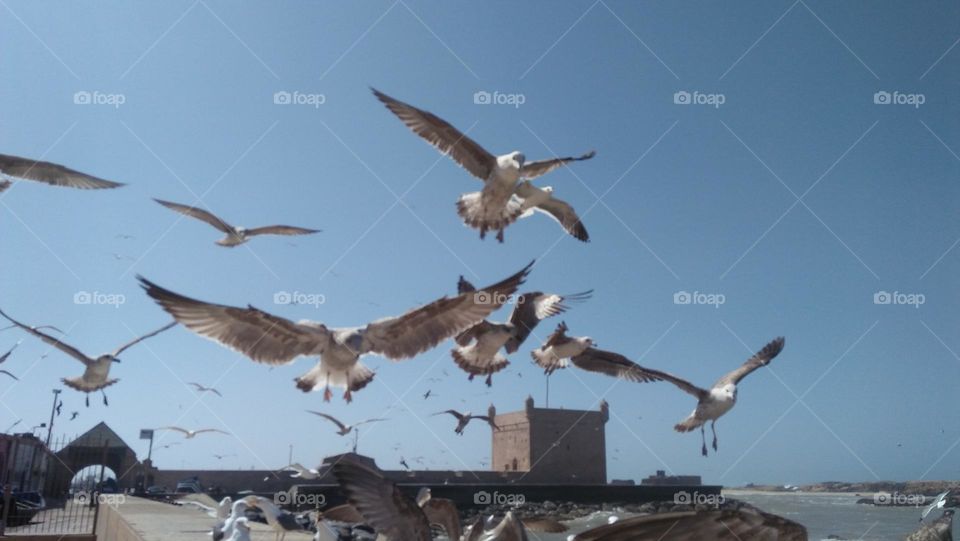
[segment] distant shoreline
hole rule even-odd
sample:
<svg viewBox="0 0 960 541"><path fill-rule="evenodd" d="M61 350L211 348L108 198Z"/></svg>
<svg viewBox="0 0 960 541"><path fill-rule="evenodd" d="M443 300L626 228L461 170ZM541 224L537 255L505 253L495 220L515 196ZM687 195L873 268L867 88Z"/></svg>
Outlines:
<svg viewBox="0 0 960 541"><path fill-rule="evenodd" d="M960 481L931 480L929 481L911 481L899 482L887 481L850 483L846 482L827 482L805 485L788 486L776 485L750 485L738 487L725 488L723 492L738 493L781 494L801 493L806 494L843 495L852 495L856 494L869 495L880 493L911 495L923 495L932 496L948 490L960 492Z"/></svg>

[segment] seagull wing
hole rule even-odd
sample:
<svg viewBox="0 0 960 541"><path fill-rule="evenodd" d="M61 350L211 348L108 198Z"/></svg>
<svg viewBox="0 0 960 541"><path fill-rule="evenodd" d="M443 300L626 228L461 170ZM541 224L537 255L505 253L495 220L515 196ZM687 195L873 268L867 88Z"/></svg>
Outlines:
<svg viewBox="0 0 960 541"><path fill-rule="evenodd" d="M532 517L528 517L521 520L525 528L530 531L540 533L560 533L568 531L569 528L554 518L542 516L534 516Z"/></svg>
<svg viewBox="0 0 960 541"><path fill-rule="evenodd" d="M511 314L510 321L514 328L514 333L505 346L507 353L514 353L525 340L541 320L561 314L570 308L565 302L577 302L589 299L592 294L592 290L568 295L562 295L539 292L531 292L525 293L518 298Z"/></svg>
<svg viewBox="0 0 960 541"><path fill-rule="evenodd" d="M642 383L662 380L660 376L633 362L621 354L589 347L581 354L571 358L571 362L580 369L590 371L629 381Z"/></svg>
<svg viewBox="0 0 960 541"><path fill-rule="evenodd" d="M718 387L731 383L736 385L745 377L760 367L765 366L782 351L785 341L783 337L778 337L770 342L738 368L732 371L721 378L713 386Z"/></svg>
<svg viewBox="0 0 960 541"><path fill-rule="evenodd" d="M431 541L431 532L429 522L426 516L413 500L405 495L376 468L347 459L339 462L333 466L333 472L349 502L375 531L391 541Z"/></svg>
<svg viewBox="0 0 960 541"><path fill-rule="evenodd" d="M804 526L776 515L745 507L737 510L732 509L665 513L628 518L609 525L600 526L574 536L572 541L656 541L662 539L678 541L691 541L707 539L725 540L784 541L807 541L808 537Z"/></svg>
<svg viewBox="0 0 960 541"><path fill-rule="evenodd" d="M226 435L230 435L229 433L222 430L217 429L213 428L208 428L206 429L202 429L196 430L193 432L195 436L196 435L203 433L217 433Z"/></svg>
<svg viewBox="0 0 960 541"><path fill-rule="evenodd" d="M2 373L8 376L17 381L19 381L19 378L18 378L7 370L0 370L0 373Z"/></svg>
<svg viewBox="0 0 960 541"><path fill-rule="evenodd" d="M532 266L532 262L520 271L504 280L476 292L463 293L453 297L445 297L397 317L388 318L368 324L363 333L363 340L360 353L375 352L394 360L412 357L431 348L480 322L497 309L513 294L524 281Z"/></svg>
<svg viewBox="0 0 960 541"><path fill-rule="evenodd" d="M549 198L534 208L536 210L546 214L554 219L572 236L578 240L585 242L589 242L589 235L586 229L573 207L565 201L555 197L551 194ZM529 183L522 183L516 187L516 194L520 197L525 199L531 196L536 188L532 187Z"/></svg>
<svg viewBox="0 0 960 541"><path fill-rule="evenodd" d="M278 235L284 235L288 236L312 234L320 232L322 230L304 228L284 225L273 225L250 229L246 232L248 237L252 236L269 234Z"/></svg>
<svg viewBox="0 0 960 541"><path fill-rule="evenodd" d="M455 417L459 420L464 420L462 419L466 416L465 415L455 410L451 409L433 414L434 415L450 414L451 415Z"/></svg>
<svg viewBox="0 0 960 541"><path fill-rule="evenodd" d="M94 361L79 350L35 328L30 327L13 319L0 309L0 314L16 326L33 335L48 344L73 357L86 365Z"/></svg>
<svg viewBox="0 0 960 541"><path fill-rule="evenodd" d="M192 433L190 431L176 426L165 426L163 427L159 427L155 430L171 430L179 432L184 434L188 436Z"/></svg>
<svg viewBox="0 0 960 541"><path fill-rule="evenodd" d="M461 275L459 279L457 284L458 294L460 294L468 292L472 292L476 290L475 286Z"/></svg>
<svg viewBox="0 0 960 541"><path fill-rule="evenodd" d="M210 212L206 210L199 208L162 200L153 199L158 203L174 211L182 214L202 221L227 234L232 233L235 229L230 225Z"/></svg>
<svg viewBox="0 0 960 541"><path fill-rule="evenodd" d="M9 155L0 154L0 173L13 177L37 181L56 186L84 189L100 189L121 187L125 184L106 180L79 172L57 164Z"/></svg>
<svg viewBox="0 0 960 541"><path fill-rule="evenodd" d="M0 181L0 194L12 185L12 182L8 180L2 180L4 181Z"/></svg>
<svg viewBox="0 0 960 541"><path fill-rule="evenodd" d="M462 133L450 124L433 114L395 99L372 88L374 95L411 130L436 148L442 153L447 155L472 174L482 180L486 181L496 166L496 158L477 143Z"/></svg>
<svg viewBox="0 0 960 541"><path fill-rule="evenodd" d="M365 424L369 424L369 423L385 421L390 420L386 418L372 418L370 419L364 420L356 423L352 426L356 427Z"/></svg>
<svg viewBox="0 0 960 541"><path fill-rule="evenodd" d="M114 357L118 357L123 351L144 340L152 337L175 326L178 322L173 321L168 324L156 330L139 337L118 348L113 354Z"/></svg>
<svg viewBox="0 0 960 541"><path fill-rule="evenodd" d="M308 412L326 419L332 422L337 425L340 429L345 431L348 427L340 421L331 415L316 411L312 410L307 410Z"/></svg>
<svg viewBox="0 0 960 541"><path fill-rule="evenodd" d="M658 380L667 381L675 385L682 390L690 394L699 400L703 399L709 395L709 391L701 388L693 384L686 380L665 372L653 369L645 368L646 371L652 375Z"/></svg>
<svg viewBox="0 0 960 541"><path fill-rule="evenodd" d="M2 355L0 355L0 364L1 364L7 360L14 350L18 347L21 342L19 341L13 345L7 352Z"/></svg>
<svg viewBox="0 0 960 541"><path fill-rule="evenodd" d="M521 177L529 180L543 175L571 162L589 160L595 156L595 151L590 151L578 157L565 157L529 162L525 163L521 169Z"/></svg>
<svg viewBox="0 0 960 541"><path fill-rule="evenodd" d="M167 290L142 277L138 277L142 286L150 296L179 322L194 332L250 357L254 361L271 364L287 364L302 355L319 355L324 351L330 340L330 333L323 324L296 323L252 307L240 308L203 302Z"/></svg>

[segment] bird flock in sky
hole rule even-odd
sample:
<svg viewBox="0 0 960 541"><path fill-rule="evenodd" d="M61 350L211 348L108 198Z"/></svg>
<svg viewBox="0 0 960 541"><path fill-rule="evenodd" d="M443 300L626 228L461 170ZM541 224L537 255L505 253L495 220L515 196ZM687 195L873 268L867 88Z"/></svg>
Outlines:
<svg viewBox="0 0 960 541"><path fill-rule="evenodd" d="M490 387L493 375L511 364L507 356L516 353L542 320L562 314L591 298L593 290L564 294L533 290L517 294L535 266L532 262L503 279L478 288L460 276L455 294L442 296L398 316L386 317L358 326L333 327L317 321L293 321L250 306L238 307L203 301L174 292L142 276L136 277L144 290L174 320L103 355L92 357L66 342L62 331L50 325L31 326L0 310L0 315L15 327L84 364L83 375L61 379L67 387L86 394L101 392L104 405L109 405L104 389L118 382L109 372L128 348L178 325L238 352L256 362L272 366L288 364L302 356L319 358L315 365L295 379L295 387L303 392L322 391L324 402L333 398L332 388L341 388L346 403L373 380L375 373L361 362L361 356L378 355L393 361L409 360L453 338L452 361L472 379L480 375ZM590 236L571 204L555 196L553 188L535 186L532 181L559 168L595 158L593 150L578 156L528 161L520 151L495 156L442 118L373 89L373 93L406 127L483 182L481 190L463 194L456 200L455 209L465 225L478 231L482 240L491 231L502 244L505 229L518 220L538 212L552 217L571 237L587 243ZM749 374L771 362L784 348L784 338L775 338L744 363L705 389L679 377L639 365L620 353L599 349L591 337L569 335L568 325L562 320L542 344L530 352L533 362L549 374L569 366L635 383L668 382L697 399L696 409L674 427L678 432L701 431L703 456L708 456L705 425L711 423L713 450L717 449L715 422L736 404L738 384ZM429 539L429 527L420 505L402 500L393 488L392 502L382 501L386 479L366 465L338 464L334 470L357 510L374 528L396 529L378 510L387 505L407 523L402 533L387 534L388 539ZM31 180L57 186L85 189L110 189L125 186L52 163L0 154L0 192L9 189L15 180ZM232 225L203 208L157 199L156 204L206 223L226 235L215 243L223 247L234 247L262 235L313 235L321 230L285 225L246 228ZM436 413L456 418L455 434L462 434L472 419L479 419L498 431L493 405L485 416L449 409ZM356 433L357 425L388 420L378 418L347 424L324 412L310 411L334 424L340 436ZM167 425L157 429L179 432L188 440L200 434L227 433L211 428L193 430ZM767 525L771 516L758 512L739 512L745 522ZM510 515L499 524L498 531L523 531L524 525ZM513 303L507 322L488 320L502 306ZM310 479L317 472L292 463L296 476ZM222 395L215 389L192 381L195 392ZM481 539L522 539L499 533L490 538L480 528ZM367 506L374 488L381 499ZM577 537L581 539L627 539L623 537ZM14 349L0 357L2 364Z"/></svg>

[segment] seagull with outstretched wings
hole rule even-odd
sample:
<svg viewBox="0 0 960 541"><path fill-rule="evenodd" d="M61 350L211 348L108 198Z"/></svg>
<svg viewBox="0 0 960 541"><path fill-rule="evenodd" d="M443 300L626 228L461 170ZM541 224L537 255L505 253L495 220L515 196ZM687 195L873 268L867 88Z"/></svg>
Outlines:
<svg viewBox="0 0 960 541"><path fill-rule="evenodd" d="M177 322L172 322L156 330L139 337L119 347L111 353L104 354L94 358L86 355L76 348L39 330L39 327L31 327L13 319L0 309L0 315L16 326L46 343L56 348L84 364L85 368L83 375L79 377L64 378L60 381L70 388L86 393L86 404L89 408L89 392L101 391L104 405L110 405L103 389L116 383L120 379L109 379L109 371L113 362L120 363L119 356L127 349L174 326Z"/></svg>
<svg viewBox="0 0 960 541"><path fill-rule="evenodd" d="M233 247L244 243L254 236L271 234L288 236L314 234L322 231L321 230L283 225L273 225L249 229L242 227L232 226L210 212L200 208L162 200L154 199L159 204L183 215L197 219L206 223L227 235L214 243L226 247Z"/></svg>
<svg viewBox="0 0 960 541"><path fill-rule="evenodd" d="M556 329L547 339L542 346L532 351L531 356L537 365L543 368L546 374L550 375L555 371L572 365L583 370L602 374L623 380L642 383L660 380L653 370L638 365L621 354L596 348L593 340L589 337L571 337L566 334L568 328L565 322L561 322Z"/></svg>
<svg viewBox="0 0 960 541"><path fill-rule="evenodd" d="M326 419L335 424L338 428L337 432L341 436L345 436L349 434L357 427L361 425L374 422L385 421L385 418L373 418L365 420L349 425L347 425L329 414L311 410L307 410L308 412Z"/></svg>
<svg viewBox="0 0 960 541"><path fill-rule="evenodd" d="M480 231L480 237L484 238L488 231L497 231L497 239L503 243L503 230L528 210L535 208L553 216L577 239L587 241L586 231L574 213L572 222L563 206L567 204L550 196L552 189L545 192L529 184L529 179L538 177L572 162L591 159L596 154L592 151L581 156L557 158L527 163L523 153L515 151L496 157L446 121L431 113L395 99L373 88L375 96L413 132L453 160L484 183L482 191L462 194L457 202L458 213L466 225ZM531 197L531 202L525 205L524 197Z"/></svg>
<svg viewBox="0 0 960 541"><path fill-rule="evenodd" d="M204 433L217 433L227 435L230 433L214 428L210 428L191 430L176 426L165 426L163 427L159 427L155 430L169 430L179 432L184 434L185 439L192 439L198 435Z"/></svg>
<svg viewBox="0 0 960 541"><path fill-rule="evenodd" d="M458 422L455 428L455 434L462 435L466 427L472 419L476 419L486 421L491 428L496 431L500 428L495 424L493 416L487 415L473 415L469 412L465 413L461 413L452 409L432 414L437 415L450 414L456 418Z"/></svg>
<svg viewBox="0 0 960 541"><path fill-rule="evenodd" d="M450 353L457 365L468 374L470 380L479 375L487 376L485 382L487 386L492 386L492 375L509 366L509 360L498 352L503 348L509 353L515 353L541 320L566 312L572 304L582 302L590 298L592 294L591 290L585 292L563 295L537 291L523 293L517 298L508 321L503 323L496 323L484 320L457 336L455 340L457 345ZM476 289L462 275L458 282L458 293L472 292Z"/></svg>
<svg viewBox="0 0 960 541"><path fill-rule="evenodd" d="M124 184L103 179L79 172L58 164L10 155L0 154L0 176L30 180L56 186L83 189L106 189L124 186ZM0 193L12 185L9 179L0 179Z"/></svg>
<svg viewBox="0 0 960 541"><path fill-rule="evenodd" d="M320 322L304 321L296 322L267 313L251 306L243 308L204 302L180 295L139 277L140 282L148 294L179 322L192 331L242 353L257 362L275 365L287 364L301 356L320 356L320 361L313 368L296 379L296 387L305 392L323 388L325 402L331 398L330 386L345 388L344 398L348 403L352 398L351 393L366 386L374 377L374 373L358 361L365 354L379 354L394 361L410 358L432 348L483 320L499 307L524 281L532 266L533 262L504 280L473 293L465 293L452 297L444 297L399 316L381 319L359 327L329 328Z"/></svg>
<svg viewBox="0 0 960 541"><path fill-rule="evenodd" d="M702 455L707 457L704 426L710 420L713 434L712 448L717 451L717 438L715 428L715 421L735 406L737 398L737 386L743 378L759 368L767 365L782 351L785 341L783 337L777 337L739 367L720 378L710 389L703 389L686 380L661 371L649 370L659 380L669 381L698 400L697 407L689 416L674 427L677 432L690 432L699 427L702 435Z"/></svg>
<svg viewBox="0 0 960 541"><path fill-rule="evenodd" d="M189 385L193 386L198 393L211 392L215 394L220 397L223 395L216 389L212 387L208 387L196 382L188 382L188 386Z"/></svg>

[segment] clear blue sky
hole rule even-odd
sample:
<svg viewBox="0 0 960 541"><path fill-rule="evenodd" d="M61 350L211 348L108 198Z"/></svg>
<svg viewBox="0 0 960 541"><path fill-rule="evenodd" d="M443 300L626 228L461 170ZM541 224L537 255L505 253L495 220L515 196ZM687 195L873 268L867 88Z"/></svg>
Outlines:
<svg viewBox="0 0 960 541"><path fill-rule="evenodd" d="M960 170L957 96L960 26L958 5L820 1L690 4L621 2L399 2L240 4L218 1L53 3L8 1L1 6L0 152L55 161L130 186L114 191L84 192L23 182L0 197L0 306L16 317L69 330L69 342L94 355L165 323L168 317L136 287L137 272L186 295L344 326L393 315L454 290L458 274L486 284L539 259L528 286L562 293L595 288L595 298L566 315L571 330L638 361L709 385L775 336L786 335L787 347L772 365L743 381L738 406L718 423L720 453L702 459L698 434L676 434L671 426L693 409L693 399L667 384L635 385L581 372L561 372L552 379L551 406L584 409L606 397L614 414L606 430L610 478L641 478L656 469L703 475L706 482L729 484L956 477L960 420L953 412L960 373L958 303ZM65 389L65 412L79 410L76 422L60 416L55 433L80 433L102 419L144 455L137 429L168 424L227 429L237 437L205 436L156 453L159 467L281 467L292 444L294 459L310 465L351 445L303 409L322 409L349 421L387 414L391 421L366 430L359 447L387 468L421 454L437 468L478 468L489 457L490 433L481 425L456 438L451 419L428 414L451 407L483 412L492 400L501 412L519 409L528 393L543 405L544 377L529 361L530 339L489 393L480 381L468 383L449 358L450 342L402 364L369 357L378 377L348 405L295 391L292 379L311 367L311 359L271 370L178 327L125 353L106 409L95 394L88 410L81 394ZM579 210L594 242L579 244L541 215L508 228L503 246L462 226L453 209L456 197L480 184L411 134L369 94L369 85L437 113L498 154L520 149L531 159L597 150L597 158L542 179ZM5 367L22 377L19 385L0 379L0 425L44 423L58 378L81 373L79 364L27 337L0 332L0 349L25 340ZM325 230L299 239L261 238L233 250L213 246L218 232L155 205L151 196L192 204L198 198L227 220L251 226L282 222ZM323 306L276 306L272 297L282 290L324 295ZM473 104L477 91L523 94L522 106ZM74 304L78 291L124 295L122 307ZM324 95L320 106L273 104L278 91ZM724 295L720 306L674 304L679 291ZM922 306L873 303L879 291L924 295ZM922 106L873 103L878 91L923 96ZM122 106L73 103L76 92L122 95ZM723 105L674 104L679 91L715 96ZM183 381L215 384L225 395L196 397ZM238 454L218 462L212 454Z"/></svg>

